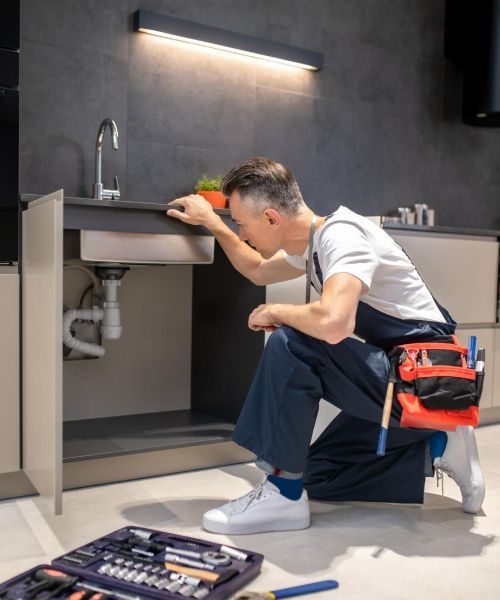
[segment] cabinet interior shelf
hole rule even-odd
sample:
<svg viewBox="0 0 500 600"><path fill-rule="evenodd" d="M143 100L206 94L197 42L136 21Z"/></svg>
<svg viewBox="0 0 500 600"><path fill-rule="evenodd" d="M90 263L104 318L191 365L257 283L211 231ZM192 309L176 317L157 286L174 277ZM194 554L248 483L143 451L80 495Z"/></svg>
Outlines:
<svg viewBox="0 0 500 600"><path fill-rule="evenodd" d="M65 421L63 425L63 462L71 462L183 447L230 441L234 427L234 423L209 414L188 410L180 410L152 413L71 421Z"/></svg>

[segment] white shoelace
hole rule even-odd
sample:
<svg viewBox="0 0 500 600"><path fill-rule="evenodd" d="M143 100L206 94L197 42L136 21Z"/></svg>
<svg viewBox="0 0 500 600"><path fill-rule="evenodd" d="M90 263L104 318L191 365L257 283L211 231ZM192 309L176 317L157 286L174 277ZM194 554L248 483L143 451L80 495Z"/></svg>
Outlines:
<svg viewBox="0 0 500 600"><path fill-rule="evenodd" d="M442 468L440 467L435 467L436 479L436 483L438 488L439 488L441 482L441 486L442 496L444 496L444 473Z"/></svg>
<svg viewBox="0 0 500 600"><path fill-rule="evenodd" d="M264 490L264 486L267 480L267 473L258 484L249 492L241 497L234 500L230 502L231 509L232 513L242 512L247 509L254 500L260 498Z"/></svg>
<svg viewBox="0 0 500 600"><path fill-rule="evenodd" d="M456 482L463 494L464 492L464 488L467 489L467 487L459 478L447 462L442 460L439 465L435 467L435 470L437 478L437 486L438 488L441 481L442 495L444 495L444 478L443 473L446 473L450 478Z"/></svg>

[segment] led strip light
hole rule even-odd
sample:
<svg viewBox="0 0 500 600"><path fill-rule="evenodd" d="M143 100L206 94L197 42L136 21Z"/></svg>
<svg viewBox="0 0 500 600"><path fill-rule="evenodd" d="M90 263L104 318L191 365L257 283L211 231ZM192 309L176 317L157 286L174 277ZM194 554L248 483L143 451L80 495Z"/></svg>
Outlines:
<svg viewBox="0 0 500 600"><path fill-rule="evenodd" d="M200 46L220 50L266 61L270 61L288 66L317 71L323 67L323 54L314 51L303 49L226 30L147 11L139 10L134 15L134 30Z"/></svg>

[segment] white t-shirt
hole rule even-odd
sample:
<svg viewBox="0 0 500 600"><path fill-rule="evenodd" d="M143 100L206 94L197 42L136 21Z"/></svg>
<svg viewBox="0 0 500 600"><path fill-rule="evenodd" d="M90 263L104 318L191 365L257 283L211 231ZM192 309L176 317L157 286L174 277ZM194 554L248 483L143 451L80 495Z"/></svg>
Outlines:
<svg viewBox="0 0 500 600"><path fill-rule="evenodd" d="M341 205L314 234L312 252L316 253L323 277L323 283L336 273L348 273L358 278L364 285L364 290L360 299L375 309L391 316L401 319L413 319L445 323L445 319L411 261L396 242L378 225ZM285 254L286 260L294 267L305 270L308 253L307 249L303 256L292 256ZM322 289L313 264L311 271L313 284L318 291Z"/></svg>

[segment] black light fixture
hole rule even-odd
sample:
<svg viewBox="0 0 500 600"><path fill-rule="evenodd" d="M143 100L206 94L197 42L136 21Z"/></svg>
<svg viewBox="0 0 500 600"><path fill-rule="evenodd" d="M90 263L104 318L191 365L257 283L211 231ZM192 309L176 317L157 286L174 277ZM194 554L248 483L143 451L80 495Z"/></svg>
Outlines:
<svg viewBox="0 0 500 600"><path fill-rule="evenodd" d="M320 70L323 66L323 54L318 52L299 48L247 35L147 11L141 10L134 13L134 30L207 47L295 67L311 70Z"/></svg>

